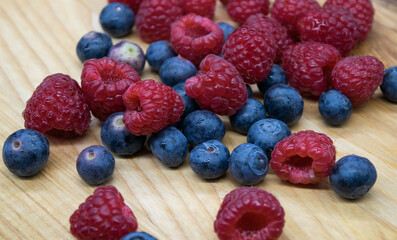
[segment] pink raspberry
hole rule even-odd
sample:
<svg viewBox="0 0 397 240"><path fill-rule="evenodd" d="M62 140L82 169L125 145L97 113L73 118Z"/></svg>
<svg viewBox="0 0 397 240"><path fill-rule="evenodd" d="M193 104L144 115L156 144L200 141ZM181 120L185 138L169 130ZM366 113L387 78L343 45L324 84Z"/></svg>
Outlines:
<svg viewBox="0 0 397 240"><path fill-rule="evenodd" d="M241 24L245 22L247 18L254 14L261 13L265 15L267 15L269 10L269 0L229 0L226 6L227 6L227 11L229 15L232 19L233 20Z"/></svg>
<svg viewBox="0 0 397 240"><path fill-rule="evenodd" d="M215 10L216 0L184 0L180 2L184 13L184 15L191 13L194 13L198 15L210 18L210 19L213 18Z"/></svg>

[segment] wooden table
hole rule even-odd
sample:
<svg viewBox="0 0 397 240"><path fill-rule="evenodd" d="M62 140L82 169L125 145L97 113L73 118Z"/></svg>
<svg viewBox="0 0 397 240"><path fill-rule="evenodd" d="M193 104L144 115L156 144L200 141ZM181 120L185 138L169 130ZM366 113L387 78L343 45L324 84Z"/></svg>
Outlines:
<svg viewBox="0 0 397 240"><path fill-rule="evenodd" d="M351 118L343 127L331 127L325 124L317 109L317 102L305 99L305 109L302 119L292 128L293 132L310 129L328 134L335 142L338 159L349 154L361 155L371 160L376 167L378 175L377 183L366 196L356 201L348 201L339 197L331 190L328 178L314 186L298 186L281 181L271 170L263 182L257 186L275 194L286 211L286 224L281 239L397 239L397 105L386 101L378 89L372 100L355 110ZM106 0L87 0L2 0L0 6L0 81L1 85L0 104L0 136L1 144L13 132L25 126L21 114L34 89L46 75L62 72L79 81L82 67L75 53L76 43L82 35L91 30L101 31L98 15ZM117 158L115 172L109 184L116 185L139 220L139 230L148 232L161 239L217 239L213 229L213 222L223 197L239 185L231 179L230 174L216 181L203 181L191 170L187 161L179 169L167 169L146 149L132 158ZM100 121L93 119L88 133L78 139L68 140L49 137L51 153L47 166L38 174L30 178L19 178L7 170L4 164L0 163L0 239L74 239L69 232L69 217L78 206L95 188L86 184L77 174L75 162L80 151L91 145L100 144ZM370 37L353 51L354 55L374 55L383 61L386 67L397 65L397 3L393 0L373 0L376 11L375 20ZM223 118L228 131L223 141L231 151L238 145L246 141L246 137L232 131L228 118ZM230 21L224 8L219 3L214 21ZM136 32L125 39L139 43L145 50L148 45L141 42ZM147 66L142 78L159 79ZM261 97L255 86L256 96Z"/></svg>

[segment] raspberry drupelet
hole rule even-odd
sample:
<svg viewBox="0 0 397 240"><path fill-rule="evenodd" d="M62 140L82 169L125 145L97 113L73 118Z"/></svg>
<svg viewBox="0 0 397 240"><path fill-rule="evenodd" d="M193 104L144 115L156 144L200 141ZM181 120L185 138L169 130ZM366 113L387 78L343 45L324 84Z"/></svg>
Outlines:
<svg viewBox="0 0 397 240"><path fill-rule="evenodd" d="M243 24L247 19L249 17L254 14L261 13L265 15L267 15L269 11L269 0L229 0L226 6L227 11L229 15L232 19L233 20L241 24Z"/></svg>
<svg viewBox="0 0 397 240"><path fill-rule="evenodd" d="M194 13L201 16L211 18L209 19L213 18L215 10L216 2L216 0L184 0L180 2L183 10L184 15L186 15L190 13Z"/></svg>

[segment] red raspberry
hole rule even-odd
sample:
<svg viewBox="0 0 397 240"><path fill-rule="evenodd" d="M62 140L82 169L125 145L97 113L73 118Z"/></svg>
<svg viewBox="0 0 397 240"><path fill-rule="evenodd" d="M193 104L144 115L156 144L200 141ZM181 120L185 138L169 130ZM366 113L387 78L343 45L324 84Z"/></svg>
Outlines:
<svg viewBox="0 0 397 240"><path fill-rule="evenodd" d="M286 72L287 78L291 86L297 89L302 95L318 97L323 92L330 88L331 84L331 73L334 66L341 58L339 51L331 45L322 43L312 42L304 42L289 46L284 52L283 59L283 68Z"/></svg>
<svg viewBox="0 0 397 240"><path fill-rule="evenodd" d="M375 12L372 4L371 0L327 0L324 7L333 6L339 6L344 8L348 10L356 19L358 26L360 34L360 41L364 40L368 35L371 29Z"/></svg>
<svg viewBox="0 0 397 240"><path fill-rule="evenodd" d="M280 63L283 51L290 45L294 43L293 39L289 35L287 29L284 27L277 21L272 18L266 16L262 14L258 13L250 16L246 21L243 26L250 27L258 28L264 31L268 32L274 37L276 44L276 57L275 61Z"/></svg>
<svg viewBox="0 0 397 240"><path fill-rule="evenodd" d="M369 100L374 93L378 86L380 86L383 80L384 70L384 66L382 62L376 58L371 56L351 56L343 59L336 64L332 73L332 82L333 86L347 96L352 102L353 106L357 106Z"/></svg>
<svg viewBox="0 0 397 240"><path fill-rule="evenodd" d="M82 89L86 100L89 105L93 115L103 122L107 117L116 112L124 111L125 107L122 100L122 96L131 84L141 80L137 72L130 66L126 64L117 62L109 58L105 57L101 59L92 59L85 61L81 77Z"/></svg>
<svg viewBox="0 0 397 240"><path fill-rule="evenodd" d="M214 223L214 228L220 240L269 240L278 239L282 232L285 223L284 216L284 211L278 200L273 195L262 189L249 187L242 187L235 189L226 195L218 212L217 217Z"/></svg>
<svg viewBox="0 0 397 240"><path fill-rule="evenodd" d="M247 99L247 89L242 78L238 73L238 72L232 64L220 57L210 54L200 63L200 69L197 75L188 79L185 85L185 90L188 95L196 100L196 101L202 109L208 110L220 115L232 115L243 106Z"/></svg>
<svg viewBox="0 0 397 240"><path fill-rule="evenodd" d="M315 41L330 44L337 48L343 56L345 55L353 49L357 43L360 35L359 36L358 26L355 19L350 12L345 9L338 7L328 7L328 8L312 11L308 13L300 19L297 25L298 30L301 36L301 41Z"/></svg>
<svg viewBox="0 0 397 240"><path fill-rule="evenodd" d="M227 5L229 0L220 0L223 5L226 6Z"/></svg>
<svg viewBox="0 0 397 240"><path fill-rule="evenodd" d="M276 46L274 38L267 31L263 31L256 28L246 27L242 27L235 30L227 39L223 47L223 54L225 59L234 65L244 79L245 83L252 84L263 81L269 73L276 55Z"/></svg>
<svg viewBox="0 0 397 240"><path fill-rule="evenodd" d="M94 193L87 198L71 216L69 220L71 225L70 230L73 236L80 240L116 239L118 239L131 232L136 231L137 227L137 221L131 209L125 204L122 196L114 186L104 186L95 189Z"/></svg>
<svg viewBox="0 0 397 240"><path fill-rule="evenodd" d="M296 25L300 18L304 16L308 11L319 9L322 7L318 4L316 0L276 0L273 5L270 12L272 17L278 21L286 27L292 37L299 40L299 34Z"/></svg>
<svg viewBox="0 0 397 240"><path fill-rule="evenodd" d="M91 117L89 107L84 98L82 90L76 81L67 75L61 74L55 74L46 77L40 85L36 89L31 97L27 102L26 107L22 114L25 120L25 127L29 129L33 129L45 134L67 137L72 137L83 134L89 127Z"/></svg>
<svg viewBox="0 0 397 240"><path fill-rule="evenodd" d="M191 13L195 13L195 14L210 18L213 18L215 10L216 0L182 0L181 3L182 8L185 15Z"/></svg>
<svg viewBox="0 0 397 240"><path fill-rule="evenodd" d="M143 0L108 0L108 3L113 3L117 2L125 4L127 6L132 9L135 14L137 14L139 7L142 1Z"/></svg>
<svg viewBox="0 0 397 240"><path fill-rule="evenodd" d="M274 149L271 156L271 166L276 175L282 179L287 180L293 183L310 184L316 183L329 176L330 173L335 162L336 152L333 142L327 135L308 130L295 133L284 139L277 144Z"/></svg>
<svg viewBox="0 0 397 240"><path fill-rule="evenodd" d="M267 15L269 10L269 0L229 0L227 4L227 11L229 15L232 19L233 20L241 24L245 22L247 18L253 14L261 13L265 15Z"/></svg>
<svg viewBox="0 0 397 240"><path fill-rule="evenodd" d="M203 58L209 54L219 54L221 51L223 42L224 34L220 27L210 19L192 13L184 16L173 24L171 28L171 42L176 52L193 63L198 67Z"/></svg>
<svg viewBox="0 0 397 240"><path fill-rule="evenodd" d="M182 16L182 9L179 0L146 0L141 3L138 13L136 17L136 23L139 34L141 38L144 42L150 43L161 40L170 40L170 34L171 24Z"/></svg>
<svg viewBox="0 0 397 240"><path fill-rule="evenodd" d="M153 80L149 79L134 84L130 86L123 96L123 100L127 110L124 114L123 119L127 130L137 136L142 135L148 135L152 133L157 132L171 124L176 123L184 112L184 104L182 99L178 93L176 92L169 86Z"/></svg>

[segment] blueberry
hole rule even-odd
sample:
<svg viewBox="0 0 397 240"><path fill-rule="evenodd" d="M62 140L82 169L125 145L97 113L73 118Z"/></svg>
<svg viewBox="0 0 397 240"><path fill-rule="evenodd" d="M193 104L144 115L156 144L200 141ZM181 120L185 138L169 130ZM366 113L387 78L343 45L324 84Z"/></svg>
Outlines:
<svg viewBox="0 0 397 240"><path fill-rule="evenodd" d="M304 103L302 98L299 94L297 90L287 85L283 84L276 84L271 87L266 93L264 97L264 106L267 111L270 118L274 118L280 120L284 122L288 125L292 125L296 123L301 118L303 111Z"/></svg>
<svg viewBox="0 0 397 240"><path fill-rule="evenodd" d="M189 143L193 145L197 145L208 140L213 140L213 139L221 141L226 133L225 127L222 121L218 116L211 112L206 110L197 110L187 115L183 122L183 127L182 125L183 132L187 139Z"/></svg>
<svg viewBox="0 0 397 240"><path fill-rule="evenodd" d="M222 30L224 34L224 37L223 42L225 42L228 37L235 29L233 26L227 23L223 22L220 22L216 24L218 24L218 25Z"/></svg>
<svg viewBox="0 0 397 240"><path fill-rule="evenodd" d="M185 161L188 151L188 143L186 138L177 128L173 127L169 127L164 129L157 133L153 134L150 140L150 148L152 152L162 163L168 167L177 167L181 165Z"/></svg>
<svg viewBox="0 0 397 240"><path fill-rule="evenodd" d="M285 138L291 135L291 131L285 123L279 120L267 118L268 119L263 119L256 122L251 126L248 132L247 137L247 142L254 144L261 148L265 152L268 159L271 160L271 154L276 144Z"/></svg>
<svg viewBox="0 0 397 240"><path fill-rule="evenodd" d="M380 86L380 88L386 99L394 103L397 103L397 66L395 66L388 68L385 72L385 74L383 78L383 82Z"/></svg>
<svg viewBox="0 0 397 240"><path fill-rule="evenodd" d="M103 124L101 130L101 139L103 144L110 150L116 154L120 156L130 156L141 150L143 147L147 136L136 136L131 133L127 131L122 119L123 119L123 112L113 113L113 114L109 116Z"/></svg>
<svg viewBox="0 0 397 240"><path fill-rule="evenodd" d="M185 82L182 82L177 84L172 87L181 97L185 106L185 109L183 113L182 118L183 118L192 112L199 109L199 107L195 100L186 94L185 89L184 91Z"/></svg>
<svg viewBox="0 0 397 240"><path fill-rule="evenodd" d="M81 61L81 62L85 62L86 60L95 58L98 59L105 57L108 53L113 44L111 39L107 34L91 31L87 33L79 40L79 41L77 45L76 50L78 56Z"/></svg>
<svg viewBox="0 0 397 240"><path fill-rule="evenodd" d="M341 125L349 119L351 115L353 110L353 106L351 102L348 97L343 94L338 90L331 90L327 92L323 92L319 100L318 104L320 113L323 117L329 124L337 126L337 125Z"/></svg>
<svg viewBox="0 0 397 240"><path fill-rule="evenodd" d="M145 232L133 232L131 233L130 233L121 238L120 240L156 240L158 239Z"/></svg>
<svg viewBox="0 0 397 240"><path fill-rule="evenodd" d="M102 10L100 14L100 23L103 29L109 34L114 37L118 38L123 37L129 34L135 22L135 16L132 10L125 5L121 3L112 3L105 6Z"/></svg>
<svg viewBox="0 0 397 240"><path fill-rule="evenodd" d="M357 199L361 197L367 193L372 187L375 183L377 178L377 173L375 168L373 164L366 158L355 155L349 155L344 157L337 161L332 170L330 176L330 181L332 189L339 195L345 198L352 199Z"/></svg>
<svg viewBox="0 0 397 240"><path fill-rule="evenodd" d="M252 89L249 84L246 84L248 98L252 98L253 97L253 93Z"/></svg>
<svg viewBox="0 0 397 240"><path fill-rule="evenodd" d="M238 182L243 185L253 185L257 184L263 180L268 171L268 161L266 156L262 149L255 145L250 143L245 143L236 147L233 151L230 156L229 163L229 170L233 178Z"/></svg>
<svg viewBox="0 0 397 240"><path fill-rule="evenodd" d="M153 69L158 72L160 69L162 64L168 59L177 56L177 55L172 46L170 42L164 40L162 41L158 41L151 44L149 46L146 52L146 56L148 63L152 68Z"/></svg>
<svg viewBox="0 0 397 240"><path fill-rule="evenodd" d="M251 126L253 124L259 120L262 119L266 118L266 111L264 106L258 101L254 99L248 97L247 101L240 110L239 110L233 115L229 118L232 126L236 131L241 133L246 134Z"/></svg>
<svg viewBox="0 0 397 240"><path fill-rule="evenodd" d="M258 89L259 89L261 93L265 94L268 89L274 85L279 84L287 84L287 78L285 72L279 65L275 64L274 64L268 75L265 79L264 81L257 83Z"/></svg>
<svg viewBox="0 0 397 240"><path fill-rule="evenodd" d="M108 181L112 175L114 171L115 165L115 160L113 156L109 150L102 146L96 145L85 148L79 155L76 164L78 173L83 180L87 183L91 185L99 185Z"/></svg>
<svg viewBox="0 0 397 240"><path fill-rule="evenodd" d="M162 65L159 72L160 80L165 84L172 86L176 85L177 83L184 82L189 78L196 75L197 74L197 70L195 66L189 61L183 58L179 57L174 57L167 59Z"/></svg>
<svg viewBox="0 0 397 240"><path fill-rule="evenodd" d="M189 159L190 165L193 171L202 178L207 179L213 179L218 178L224 175L228 169L228 165L230 153L227 147L217 140L209 140L198 145L191 151Z"/></svg>
<svg viewBox="0 0 397 240"><path fill-rule="evenodd" d="M144 68L145 64L145 56L143 51L141 47L135 43L128 41L121 41L115 45L109 50L108 57L114 59L115 61L125 63L131 66L134 70L138 72L138 74L141 74Z"/></svg>
<svg viewBox="0 0 397 240"><path fill-rule="evenodd" d="M31 176L37 173L44 167L47 162L49 155L49 143L47 139L39 132L35 130L27 129L21 129L11 134L6 140L3 147L3 160L6 166L10 171L18 176L24 177Z"/></svg>

